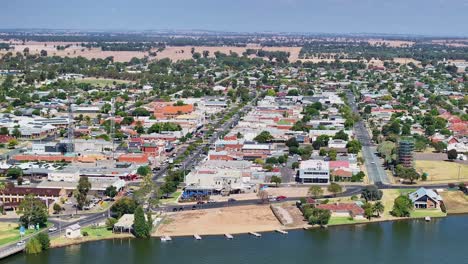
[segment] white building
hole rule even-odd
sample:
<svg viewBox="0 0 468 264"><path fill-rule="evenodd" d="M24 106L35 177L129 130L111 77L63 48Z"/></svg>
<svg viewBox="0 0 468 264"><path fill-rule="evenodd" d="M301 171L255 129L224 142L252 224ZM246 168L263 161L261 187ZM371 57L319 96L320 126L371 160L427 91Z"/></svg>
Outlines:
<svg viewBox="0 0 468 264"><path fill-rule="evenodd" d="M299 168L299 178L302 183L325 184L329 184L330 180L330 176L329 163L328 161L318 160L307 160L301 162Z"/></svg>
<svg viewBox="0 0 468 264"><path fill-rule="evenodd" d="M62 182L78 182L80 177L80 173L78 169L66 169L62 170L50 171L47 178L49 181Z"/></svg>
<svg viewBox="0 0 468 264"><path fill-rule="evenodd" d="M81 226L79 224L76 224L72 225L66 229L66 234L64 235L68 238L77 238L81 237Z"/></svg>
<svg viewBox="0 0 468 264"><path fill-rule="evenodd" d="M346 148L346 146L348 142L344 140L338 139L332 139L328 141L328 146L329 148L333 148L337 149Z"/></svg>

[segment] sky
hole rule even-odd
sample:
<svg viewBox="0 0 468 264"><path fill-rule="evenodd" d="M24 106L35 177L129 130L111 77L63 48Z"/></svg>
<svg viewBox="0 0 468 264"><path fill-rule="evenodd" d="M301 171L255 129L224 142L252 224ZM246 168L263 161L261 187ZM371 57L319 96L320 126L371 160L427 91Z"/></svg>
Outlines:
<svg viewBox="0 0 468 264"><path fill-rule="evenodd" d="M446 36L468 36L468 0L126 0L0 0L0 29L23 28L70 29L85 30L157 30L162 29L185 30L196 29L241 32L259 32L263 31L284 32L333 33L374 33Z"/></svg>

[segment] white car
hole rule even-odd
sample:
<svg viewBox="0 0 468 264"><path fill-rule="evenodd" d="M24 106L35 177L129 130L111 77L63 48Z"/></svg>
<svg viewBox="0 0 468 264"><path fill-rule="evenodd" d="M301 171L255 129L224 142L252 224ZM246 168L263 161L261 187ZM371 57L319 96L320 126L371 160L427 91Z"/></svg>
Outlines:
<svg viewBox="0 0 468 264"><path fill-rule="evenodd" d="M57 227L52 227L48 229L49 232L53 232L58 230Z"/></svg>
<svg viewBox="0 0 468 264"><path fill-rule="evenodd" d="M20 241L16 243L17 246L21 246L25 245L25 241L23 240Z"/></svg>

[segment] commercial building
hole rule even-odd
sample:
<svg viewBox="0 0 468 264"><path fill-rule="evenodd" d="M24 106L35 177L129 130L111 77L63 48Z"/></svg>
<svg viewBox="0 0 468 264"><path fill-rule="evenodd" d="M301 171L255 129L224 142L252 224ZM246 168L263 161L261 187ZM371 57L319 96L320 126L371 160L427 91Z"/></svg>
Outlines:
<svg viewBox="0 0 468 264"><path fill-rule="evenodd" d="M329 184L330 180L329 162L321 160L307 160L301 162L299 167L298 180L302 183L325 184Z"/></svg>

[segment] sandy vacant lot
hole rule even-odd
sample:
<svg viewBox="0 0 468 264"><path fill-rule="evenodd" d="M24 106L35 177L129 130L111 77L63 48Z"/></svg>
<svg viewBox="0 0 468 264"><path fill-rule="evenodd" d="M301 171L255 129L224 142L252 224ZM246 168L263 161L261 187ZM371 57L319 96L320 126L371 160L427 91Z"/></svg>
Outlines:
<svg viewBox="0 0 468 264"><path fill-rule="evenodd" d="M290 61L297 61L298 57L301 47L263 47L256 45L249 45L246 47L241 47L225 46L221 47L199 46L195 47L195 52L199 52L201 54L205 51L209 51L209 57L214 57L214 53L218 51L225 54L229 54L230 52L234 52L241 56L243 52L247 49L262 49L268 51L279 51L290 52ZM175 61L180 60L184 60L192 58L191 50L193 46L175 47L171 47L167 46L163 51L158 53L157 58L168 58Z"/></svg>
<svg viewBox="0 0 468 264"><path fill-rule="evenodd" d="M304 187L280 187L276 188L272 187L268 188L267 191L268 195L275 196L297 197L298 199L301 197L306 197L308 194L308 190L310 186L306 186ZM210 199L217 201L226 201L230 198L233 198L237 200L244 200L259 199L256 193L245 193L241 194L231 194L229 197L216 195L210 197ZM326 192L326 189L323 190Z"/></svg>
<svg viewBox="0 0 468 264"><path fill-rule="evenodd" d="M423 160L415 160L415 166L416 170L421 173L424 172L428 173L428 181L445 181L443 182L451 181L468 180L468 165L453 162L445 161Z"/></svg>
<svg viewBox="0 0 468 264"><path fill-rule="evenodd" d="M210 235L230 233L231 234L241 233L269 231L282 228L282 226L272 212L268 205L250 205L246 206L231 207L183 212L170 214L156 231L153 235L159 236L163 235L176 236L191 236L195 234L204 235Z"/></svg>
<svg viewBox="0 0 468 264"><path fill-rule="evenodd" d="M47 51L48 56L75 57L81 56L90 59L94 58L99 59L97 58L103 59L112 56L114 57L114 61L121 62L130 61L133 57L142 58L148 55L148 52L126 51L103 51L99 48L94 48L88 49L80 46L80 43L68 42L26 42L24 45L20 42L14 43L14 49L13 53L19 52L23 52L24 48L29 48L29 52L32 54L39 54L43 50ZM57 50L56 46L60 46L73 45L64 50Z"/></svg>
<svg viewBox="0 0 468 264"><path fill-rule="evenodd" d="M445 192L442 192L441 195L443 199L447 209L448 214L449 213L467 213L468 211L468 196L467 196L460 191L449 191Z"/></svg>

